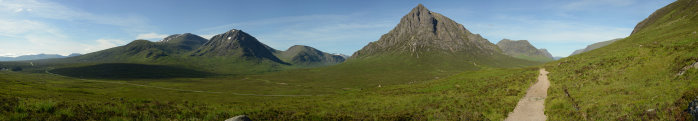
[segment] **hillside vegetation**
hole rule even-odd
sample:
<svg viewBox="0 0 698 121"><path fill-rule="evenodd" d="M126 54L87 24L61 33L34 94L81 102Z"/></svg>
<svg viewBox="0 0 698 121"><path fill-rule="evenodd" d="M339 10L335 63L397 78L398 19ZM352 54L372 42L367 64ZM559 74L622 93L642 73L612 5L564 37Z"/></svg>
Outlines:
<svg viewBox="0 0 698 121"><path fill-rule="evenodd" d="M549 120L577 120L581 119L592 120L690 120L688 114L682 111L688 107L688 102L696 99L698 88L698 69L688 67L698 61L698 33L698 12L698 0L679 0L658 10L636 27L631 36L617 41L605 47L577 55L568 57L545 65L550 71L551 86L546 103L546 114Z"/></svg>

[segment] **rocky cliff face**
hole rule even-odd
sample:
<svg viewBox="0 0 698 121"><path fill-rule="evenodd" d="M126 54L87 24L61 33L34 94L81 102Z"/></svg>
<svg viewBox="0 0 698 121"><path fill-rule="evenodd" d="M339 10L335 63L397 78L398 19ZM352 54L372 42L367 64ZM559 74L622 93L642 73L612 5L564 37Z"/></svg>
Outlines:
<svg viewBox="0 0 698 121"><path fill-rule="evenodd" d="M538 61L542 59L549 60L553 60L553 56L545 49L538 49L532 45L526 40L514 40L504 39L495 44L506 54L515 57L523 59Z"/></svg>
<svg viewBox="0 0 698 121"><path fill-rule="evenodd" d="M296 45L289 48L285 51L278 51L275 55L285 61L292 64L303 65L328 65L337 64L343 62L344 62L345 58L339 55L335 55L323 52L312 47L300 45Z"/></svg>
<svg viewBox="0 0 698 121"><path fill-rule="evenodd" d="M251 58L256 59L267 59L276 62L281 63L285 63L275 56L274 56L271 48L264 44L260 42L254 37L240 30L233 29L225 33L220 34L215 36L211 38L211 40L204 44L191 54L191 56L234 56Z"/></svg>
<svg viewBox="0 0 698 121"><path fill-rule="evenodd" d="M496 46L477 34L473 34L461 25L446 17L438 13L430 11L420 4L403 17L398 25L388 33L383 35L378 41L372 42L353 54L351 58L361 58L371 56L386 54L408 54L417 57L426 52L435 52L455 54L458 53L463 53L487 55L491 55L499 52Z"/></svg>

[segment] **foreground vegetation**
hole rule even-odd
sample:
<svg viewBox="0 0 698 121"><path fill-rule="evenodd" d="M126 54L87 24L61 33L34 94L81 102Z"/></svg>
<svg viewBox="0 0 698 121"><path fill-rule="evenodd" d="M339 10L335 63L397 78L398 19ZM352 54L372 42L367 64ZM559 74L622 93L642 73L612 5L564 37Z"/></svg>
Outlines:
<svg viewBox="0 0 698 121"><path fill-rule="evenodd" d="M698 69L686 67L698 62L698 35L696 31L698 27L698 15L694 12L698 10L694 5L698 4L695 0L680 0L659 10L637 28L635 33L625 39L619 40L605 47L549 63L545 65L550 72L551 87L546 102L546 114L550 120L577 120L581 119L592 120L692 120L684 110L688 107L688 102L695 100L698 92Z"/></svg>
<svg viewBox="0 0 698 121"><path fill-rule="evenodd" d="M537 68L527 68L523 69L488 69L464 72L450 77L428 81L388 86L356 89L336 90L331 94L308 96L252 96L236 95L232 92L244 91L234 88L257 85L271 86L270 90L260 89L260 92L270 93L289 92L299 92L298 89L278 84L254 83L261 81L252 79L247 84L245 79L239 79L223 77L213 78L182 78L162 80L151 79L145 80L93 80L79 79L48 74L36 73L0 72L0 90L9 90L0 92L0 120L222 120L236 115L245 114L256 120L361 120L420 120L429 119L462 120L466 119L481 120L501 120L514 108L517 102L524 94L526 89L534 82L537 75ZM236 85L221 85L217 88L208 87L186 86L180 85L214 83L224 79L234 82L241 82ZM129 84L140 84L153 86L178 88L184 90L172 90L143 86L135 86ZM319 92L307 91L303 93L322 94ZM207 92L196 92L187 90L203 90Z"/></svg>

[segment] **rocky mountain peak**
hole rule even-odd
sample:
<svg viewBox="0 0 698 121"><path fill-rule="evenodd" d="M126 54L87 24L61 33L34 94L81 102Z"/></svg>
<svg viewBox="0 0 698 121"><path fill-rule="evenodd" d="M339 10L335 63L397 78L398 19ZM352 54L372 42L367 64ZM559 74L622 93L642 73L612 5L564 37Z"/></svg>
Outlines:
<svg viewBox="0 0 698 121"><path fill-rule="evenodd" d="M241 30L233 29L227 32L213 36L210 41L206 43L193 53L192 56L242 56L246 57L262 59L266 59L280 63L287 64L273 55L272 48L260 42L253 36Z"/></svg>
<svg viewBox="0 0 698 121"><path fill-rule="evenodd" d="M486 55L491 55L498 52L497 47L479 35L471 33L462 25L438 13L429 10L420 3L407 14L401 18L400 23L392 30L381 37L378 41L372 42L360 50L355 53L352 57L361 57L375 55L379 53L407 53L417 57L420 53L429 52L441 52L453 54L459 52L463 52Z"/></svg>

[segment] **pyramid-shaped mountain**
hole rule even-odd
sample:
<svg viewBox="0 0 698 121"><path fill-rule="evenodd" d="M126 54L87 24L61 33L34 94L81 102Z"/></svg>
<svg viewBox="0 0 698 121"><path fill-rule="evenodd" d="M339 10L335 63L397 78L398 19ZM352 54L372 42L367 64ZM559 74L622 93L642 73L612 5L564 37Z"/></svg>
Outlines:
<svg viewBox="0 0 698 121"><path fill-rule="evenodd" d="M352 55L353 58L360 58L385 54L408 54L416 57L436 52L439 53L447 53L451 54L464 53L483 55L490 55L500 52L495 45L477 34L473 34L462 25L438 13L430 11L423 5L419 4L400 20L400 23L388 33L383 35L378 41L372 42Z"/></svg>
<svg viewBox="0 0 698 121"><path fill-rule="evenodd" d="M278 51L274 54L276 55L283 60L292 64L301 65L330 65L337 64L343 62L344 62L345 58L339 55L335 55L323 52L314 48L309 46L299 45L295 45L285 50L287 51Z"/></svg>
<svg viewBox="0 0 698 121"><path fill-rule="evenodd" d="M246 33L241 30L234 29L225 33L219 34L211 38L211 40L204 44L191 54L191 56L226 56L245 57L249 59L264 59L269 60L280 63L285 63L275 56L272 51L273 49L266 45L260 42L254 37Z"/></svg>
<svg viewBox="0 0 698 121"><path fill-rule="evenodd" d="M296 80L319 81L326 81L331 80L341 83L351 84L376 85L403 84L407 82L430 80L451 75L465 71L486 68L495 68L518 67L532 65L540 63L516 58L503 54L496 45L476 34L471 33L461 25L442 15L429 10L420 4L403 17L395 28L382 36L379 40L370 43L355 53L343 63L328 67L303 70L295 70L282 73L275 73L277 77L290 78Z"/></svg>
<svg viewBox="0 0 698 121"><path fill-rule="evenodd" d="M543 62L552 61L553 59L552 55L545 49L538 49L532 45L526 40L515 40L503 39L496 44L505 54L518 58L534 61L538 61Z"/></svg>

